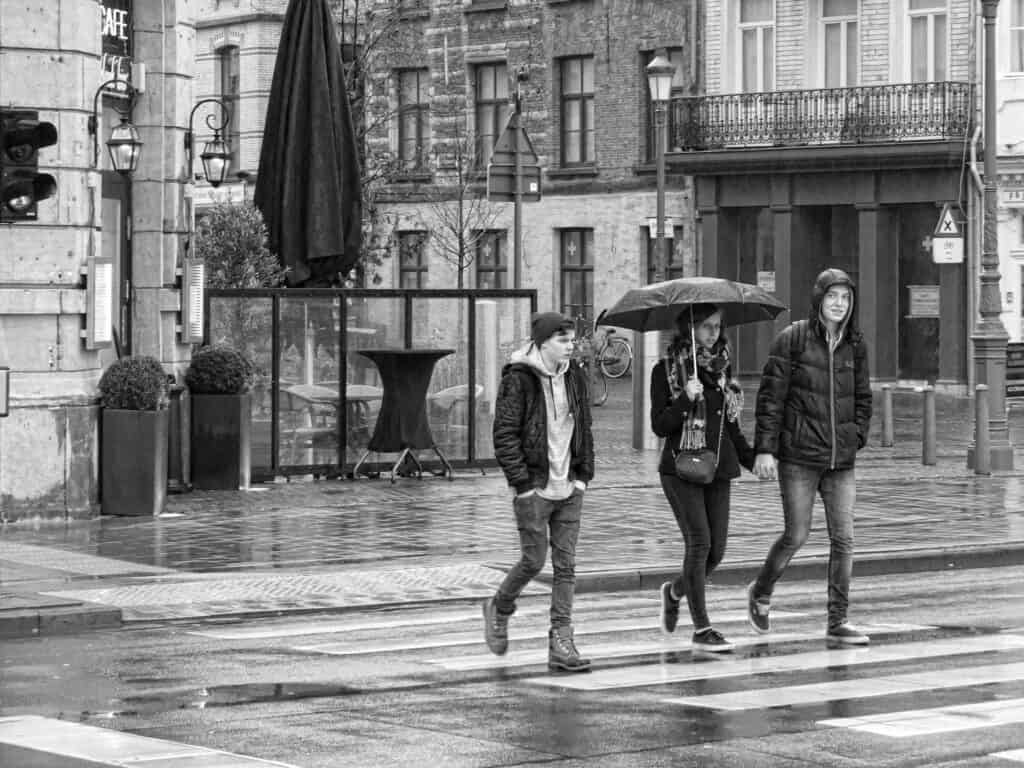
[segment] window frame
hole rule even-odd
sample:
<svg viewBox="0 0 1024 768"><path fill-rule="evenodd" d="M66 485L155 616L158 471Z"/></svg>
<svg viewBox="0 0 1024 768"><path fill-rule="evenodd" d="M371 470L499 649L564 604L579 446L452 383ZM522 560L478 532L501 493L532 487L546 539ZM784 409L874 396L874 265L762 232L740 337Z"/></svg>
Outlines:
<svg viewBox="0 0 1024 768"><path fill-rule="evenodd" d="M223 137L229 152L229 172L237 173L241 169L240 156L240 84L241 80L240 49L239 45L227 44L215 50L217 95L228 111L228 120L223 130Z"/></svg>
<svg viewBox="0 0 1024 768"><path fill-rule="evenodd" d="M504 289L509 287L508 282L509 267L507 229L489 229L487 230L477 230L473 232L474 244L475 282L477 289ZM493 244L496 255L494 261L488 262L481 256L484 248ZM487 286L481 284L481 276L491 274L492 284Z"/></svg>
<svg viewBox="0 0 1024 768"><path fill-rule="evenodd" d="M860 12L861 8L860 0L856 0L857 7L854 12L829 16L825 16L825 7L827 0L819 0L818 39L818 48L821 64L820 77L824 88L845 88L858 86L860 79ZM828 27L836 25L840 27L840 53L841 75L839 84L830 84L828 78L828 54L827 35ZM856 59L856 71L850 83L849 60L849 24L855 25Z"/></svg>
<svg viewBox="0 0 1024 768"><path fill-rule="evenodd" d="M589 124L588 111L593 112L596 87L595 76L594 55L586 55L566 57L559 60L560 166L565 168L594 166L596 162L595 140L596 136L595 126ZM568 134L566 117L572 107L579 112L579 130L574 132L579 134L579 160L567 161ZM571 62L580 62L580 74L579 91L566 92L566 79L567 65ZM586 79L586 67L590 68L591 91L583 90Z"/></svg>
<svg viewBox="0 0 1024 768"><path fill-rule="evenodd" d="M910 83L924 83L945 81L949 79L950 53L949 0L935 0L935 5L921 9L911 9L911 0L906 0L906 32L905 41L906 81ZM915 60L913 45L913 27L915 18L926 18L927 71L925 79L919 80L914 78ZM942 41L944 52L944 65L946 70L942 78L936 77L936 42L935 21L938 16L943 17L945 29Z"/></svg>
<svg viewBox="0 0 1024 768"><path fill-rule="evenodd" d="M746 22L742 21L742 5L745 0L736 0L736 67L738 90L742 93L760 93L774 91L776 84L776 34L777 4L775 0L771 0L771 21L758 20ZM745 31L754 31L756 35L756 59L757 81L756 88L748 90L745 80L744 53ZM765 40L770 36L771 43L771 66L769 67L765 59Z"/></svg>
<svg viewBox="0 0 1024 768"><path fill-rule="evenodd" d="M429 84L429 68L405 68L396 70L397 92L397 103L396 118L398 122L397 129L397 158L404 171L419 172L427 171L427 156L430 145L429 121L430 117ZM415 114L415 143L416 149L413 157L406 157L410 137L406 136L407 126L407 117L411 114ZM416 75L416 89L417 101L410 104L405 102L405 76Z"/></svg>
<svg viewBox="0 0 1024 768"><path fill-rule="evenodd" d="M505 127L510 111L510 86L508 65L507 61L479 63L475 65L474 80L474 114L476 137L474 157L477 168L485 168L490 161L494 146ZM491 77L491 89L494 96L485 100L481 95L485 90L482 86L483 78L489 73ZM494 136L486 147L485 141L488 136ZM486 123L489 132L482 131L482 127Z"/></svg>
<svg viewBox="0 0 1024 768"><path fill-rule="evenodd" d="M591 323L594 318L594 228L573 228L559 229L559 289L561 312L574 320L581 314ZM578 263L567 263L566 257L568 248L573 242L573 235L578 236L582 251ZM569 304L568 299L570 295L569 286L578 279L582 281L583 304ZM569 307L577 307L587 311L573 311Z"/></svg>
<svg viewBox="0 0 1024 768"><path fill-rule="evenodd" d="M1024 74L1024 0L1010 0L1008 28L1009 36L1009 52L1010 58L1008 72L1015 75ZM1021 305L1024 306L1024 300Z"/></svg>
<svg viewBox="0 0 1024 768"><path fill-rule="evenodd" d="M427 277L429 265L426 254L426 244L428 232L424 230L401 230L396 233L398 276L398 288L403 289L409 289L420 290L426 288ZM409 266L403 257L406 252L412 252L416 254L415 264ZM414 276L413 285L406 285L407 276ZM410 242L414 237L419 241L414 245Z"/></svg>

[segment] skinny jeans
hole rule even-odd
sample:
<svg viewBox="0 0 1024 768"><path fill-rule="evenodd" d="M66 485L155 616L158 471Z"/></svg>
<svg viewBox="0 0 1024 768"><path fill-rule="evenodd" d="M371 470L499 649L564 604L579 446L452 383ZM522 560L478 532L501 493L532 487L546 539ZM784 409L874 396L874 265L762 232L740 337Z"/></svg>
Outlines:
<svg viewBox="0 0 1024 768"><path fill-rule="evenodd" d="M673 594L680 596L685 594L694 630L700 630L710 626L705 599L706 580L723 559L728 531L731 481L718 479L707 485L692 484L673 475L660 474L661 484L684 540L685 550L681 573L673 582Z"/></svg>

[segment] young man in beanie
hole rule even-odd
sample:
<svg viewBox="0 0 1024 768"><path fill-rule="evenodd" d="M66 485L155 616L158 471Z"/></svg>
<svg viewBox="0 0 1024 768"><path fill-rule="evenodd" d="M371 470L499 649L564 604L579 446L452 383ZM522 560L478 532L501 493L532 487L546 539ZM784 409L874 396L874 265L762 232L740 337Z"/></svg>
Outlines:
<svg viewBox="0 0 1024 768"><path fill-rule="evenodd" d="M504 369L497 397L493 436L495 455L515 495L513 505L520 538L521 558L507 575L494 597L484 603L485 639L491 652L502 656L508 648L508 622L520 593L544 566L550 541L553 572L549 641L549 669L577 672L589 669L590 661L581 657L574 643L571 617L575 584L575 554L584 492L594 473L590 406L583 371L570 360L575 341L574 322L557 312L536 313L532 319L530 344L514 353Z"/></svg>
<svg viewBox="0 0 1024 768"><path fill-rule="evenodd" d="M846 621L853 562L855 484L854 467L856 454L866 443L872 411L872 404L867 347L855 324L855 283L843 270L832 268L819 273L812 290L810 316L783 329L773 342L756 398L755 473L764 480L778 476L783 504L784 532L772 546L756 580L748 586L748 620L758 633L770 632L770 601L776 582L809 535L815 496L821 495L830 542L826 638L830 645L868 645L869 637Z"/></svg>

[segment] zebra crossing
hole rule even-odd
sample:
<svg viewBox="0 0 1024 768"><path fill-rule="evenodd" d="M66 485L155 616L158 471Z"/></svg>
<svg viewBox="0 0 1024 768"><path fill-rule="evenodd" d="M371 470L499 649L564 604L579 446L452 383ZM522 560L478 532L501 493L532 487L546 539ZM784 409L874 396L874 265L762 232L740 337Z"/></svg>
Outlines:
<svg viewBox="0 0 1024 768"><path fill-rule="evenodd" d="M193 632L216 641L277 641L290 651L337 659L339 663L357 665L361 676L373 671L385 677L397 669L444 681L489 679L522 697L556 695L608 701L611 696L652 701L687 718L770 715L784 709L807 718L808 728L892 740L997 732L1002 734L986 757L1008 764L1024 762L1024 626L994 630L881 621L857 624L873 638L870 647L828 648L819 611L773 610L774 633L761 636L747 626L745 608L737 600L716 611L716 624L736 647L730 654L711 654L690 650L687 626L668 637L658 631L658 601L650 594L618 593L578 597L575 618L577 644L594 665L588 674L552 674L546 670L547 601L524 602L510 624L510 653L498 658L483 645L481 616L478 606L435 606L378 614L364 613L318 621L294 620L267 627L209 627ZM1006 732L1021 734L1007 740Z"/></svg>

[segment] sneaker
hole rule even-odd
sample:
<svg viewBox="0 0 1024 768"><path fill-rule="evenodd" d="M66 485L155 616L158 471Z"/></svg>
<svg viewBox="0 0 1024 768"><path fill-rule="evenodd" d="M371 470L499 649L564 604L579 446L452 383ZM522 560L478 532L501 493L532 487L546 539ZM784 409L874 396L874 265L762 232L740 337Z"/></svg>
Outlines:
<svg viewBox="0 0 1024 768"><path fill-rule="evenodd" d="M727 641L722 634L710 627L702 631L694 633L692 641L692 647L696 650L700 650L710 652L725 652L733 650L733 644Z"/></svg>
<svg viewBox="0 0 1024 768"><path fill-rule="evenodd" d="M572 627L551 628L549 635L549 654L548 663L549 669L570 672L585 672L590 670L591 663L589 659L581 657L574 643Z"/></svg>
<svg viewBox="0 0 1024 768"><path fill-rule="evenodd" d="M661 585L660 592L661 601L660 622L660 627L663 633L670 634L674 632L678 623L680 604L680 600L675 599L672 595L672 586L671 582L666 582Z"/></svg>
<svg viewBox="0 0 1024 768"><path fill-rule="evenodd" d="M754 589L756 582L751 582L747 590L747 595L748 599L747 606L748 619L750 624L756 632L763 634L770 632L771 628L769 612L770 612L770 606L768 598L755 598L754 593Z"/></svg>
<svg viewBox="0 0 1024 768"><path fill-rule="evenodd" d="M508 624L509 614L504 614L498 611L495 598L491 597L483 603L484 631L486 644L491 652L500 656L507 652L508 644Z"/></svg>
<svg viewBox="0 0 1024 768"><path fill-rule="evenodd" d="M828 628L826 638L829 642L841 645L868 645L870 642L870 638L848 623L845 622L840 625Z"/></svg>

